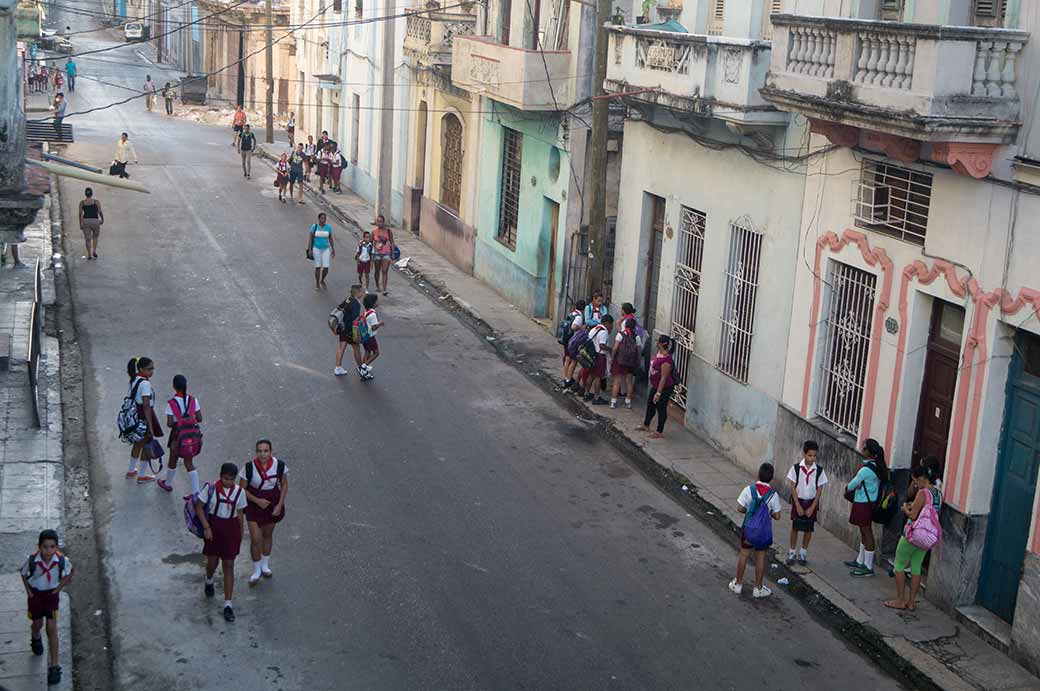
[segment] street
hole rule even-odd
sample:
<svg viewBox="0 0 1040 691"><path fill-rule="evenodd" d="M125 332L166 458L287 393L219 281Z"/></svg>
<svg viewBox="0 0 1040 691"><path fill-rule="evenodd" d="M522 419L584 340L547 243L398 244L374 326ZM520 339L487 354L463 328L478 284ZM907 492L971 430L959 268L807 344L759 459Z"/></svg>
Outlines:
<svg viewBox="0 0 1040 691"><path fill-rule="evenodd" d="M64 155L107 170L119 132L128 131L141 160L127 170L151 195L94 186L105 213L98 261L86 261L75 218L84 183L63 178L61 192L77 334L83 352L88 454L106 483L93 490L111 611L115 681L119 689L691 688L896 688L897 684L781 591L765 602L728 592L737 550L680 510L609 445L492 353L479 338L392 271L389 296L379 298L381 356L372 382L332 375L335 345L325 318L354 281L354 238L333 222L337 253L325 292L314 291L311 265L304 257L306 232L319 210L312 198L304 206L278 203L270 165L254 159L252 180L244 180L228 128L202 125L145 111L143 99L77 117L73 113L123 99L132 93L94 80L138 89L149 71L160 86L167 78L128 47L79 60L80 77L68 108L77 139ZM248 543L237 560L234 625L221 619L220 598L204 599L200 542L184 529L181 498L190 488L181 468L172 494L124 478L129 449L117 439L114 417L127 388L126 361L135 355L154 358L156 394L163 408L174 374L184 373L205 414L202 477L213 481L220 462L248 462L256 438L271 438L292 479L285 520L274 533L273 578L250 590ZM76 36L79 51L119 43L117 31Z"/></svg>

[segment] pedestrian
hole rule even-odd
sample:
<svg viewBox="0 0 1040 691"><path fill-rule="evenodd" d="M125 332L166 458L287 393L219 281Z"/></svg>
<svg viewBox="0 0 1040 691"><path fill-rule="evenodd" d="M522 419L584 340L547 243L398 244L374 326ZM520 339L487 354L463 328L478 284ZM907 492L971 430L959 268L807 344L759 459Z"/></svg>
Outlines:
<svg viewBox="0 0 1040 691"><path fill-rule="evenodd" d="M292 201L294 197L294 189L298 189L298 204L303 205L303 191L304 169L306 158L303 150L305 145L298 143L289 158L289 200Z"/></svg>
<svg viewBox="0 0 1040 691"><path fill-rule="evenodd" d="M19 571L27 595L28 617L31 621L31 650L35 656L43 656L44 648L40 630L46 627L48 656L47 685L58 685L61 681L62 669L59 663L59 650L60 640L57 625L60 603L60 593L70 582L73 570L71 560L59 551L59 541L57 531L48 528L39 534L37 551L30 555Z"/></svg>
<svg viewBox="0 0 1040 691"><path fill-rule="evenodd" d="M54 111L53 126L55 130L56 138L60 143L62 134L61 129L62 124L66 111L67 104L63 92L58 92L55 97L54 102L51 108Z"/></svg>
<svg viewBox="0 0 1040 691"><path fill-rule="evenodd" d="M344 165L344 160L336 144L332 143L330 146L331 150L329 161L330 188L337 193L341 193L341 189L340 184L342 172Z"/></svg>
<svg viewBox="0 0 1040 691"><path fill-rule="evenodd" d="M739 595L742 591L743 579L748 559L753 549L755 553L755 576L753 592L753 598L763 598L771 595L771 590L763 584L767 551L772 542L771 523L769 519L776 520L780 519L781 506L780 499L770 485L774 474L773 465L764 462L760 467L757 482L744 488L737 499L737 510L745 515L742 525L739 555L736 576L729 584L729 590ZM759 535L751 530L751 522L756 520L756 526L764 520L765 534ZM763 510L768 512L768 517L760 515Z"/></svg>
<svg viewBox="0 0 1040 691"><path fill-rule="evenodd" d="M250 125L245 124L241 135L238 139L238 149L241 155L242 166L244 177L248 179L251 178L251 158L256 146L256 141L255 136L251 131Z"/></svg>
<svg viewBox="0 0 1040 691"><path fill-rule="evenodd" d="M855 560L843 562L852 570L850 575L858 577L869 577L874 575L873 565L876 545L872 525L873 506L878 497L882 480L887 479L887 470L884 459L884 451L875 439L866 439L862 451L862 464L857 473L847 485L844 498L852 502L848 522L858 527L861 537L858 556Z"/></svg>
<svg viewBox="0 0 1040 691"><path fill-rule="evenodd" d="M116 146L115 153L112 165L109 170L110 175L118 175L120 178L125 179L130 177L126 171L126 167L132 155L134 164L139 163L136 151L133 145L129 140L128 133L123 132Z"/></svg>
<svg viewBox="0 0 1040 691"><path fill-rule="evenodd" d="M247 505L245 490L236 484L239 468L233 463L225 463L221 466L219 480L213 484L208 484L196 499L195 512L203 528L204 542L203 553L206 557L206 577L204 591L206 598L215 596L214 577L218 562L221 566L223 578L224 598L223 617L228 622L236 621L232 603L234 581L234 562L239 553L243 534L243 511Z"/></svg>
<svg viewBox="0 0 1040 691"><path fill-rule="evenodd" d="M818 443L812 440L808 440L803 443L803 452L801 461L790 469L787 475L792 497L790 546L786 563L792 566L796 561L803 566L807 565L807 552L813 535L815 523L817 519L822 488L827 484L828 479L822 466L818 462ZM802 534L802 547L797 550L799 532Z"/></svg>
<svg viewBox="0 0 1040 691"><path fill-rule="evenodd" d="M77 73L77 66L71 56L67 60L65 67L69 89L70 93L75 91L75 84Z"/></svg>
<svg viewBox="0 0 1040 691"><path fill-rule="evenodd" d="M376 217L373 235L376 292L382 291L383 296L388 296L388 276L392 257L394 253L395 245L394 237L391 229L387 227L385 217L381 214Z"/></svg>
<svg viewBox="0 0 1040 691"><path fill-rule="evenodd" d="M250 550L253 563L253 572L248 580L251 588L263 578L273 577L269 562L272 549L274 528L285 516L285 500L289 487L286 464L273 456L272 442L266 439L260 439L255 444L256 457L242 469L238 477L238 483L245 492L247 500L245 511L250 540Z"/></svg>
<svg viewBox="0 0 1040 691"><path fill-rule="evenodd" d="M20 260L19 244L26 241L26 234L23 228L17 241L7 242L0 244L0 265L6 265L7 259L7 254L9 249L13 262L13 268L20 269L28 267L25 263Z"/></svg>
<svg viewBox="0 0 1040 691"><path fill-rule="evenodd" d="M908 521L896 549L894 568L897 592L897 599L883 601L885 606L894 609L903 609L913 612L916 608L916 597L919 590L924 560L930 550L916 545L911 540L915 522L928 520L920 516L926 507L930 504L935 513L929 518L937 526L938 518L942 505L942 496L937 486L940 470L940 464L936 458L929 456L911 471L913 485L917 490L913 501L903 504L902 510ZM909 565L912 580L908 594L905 587L906 576L905 571Z"/></svg>
<svg viewBox="0 0 1040 691"><path fill-rule="evenodd" d="M591 367L583 368L582 373L583 381L586 381L584 400L593 405L604 405L608 402L600 396L602 380L606 375L607 369L607 359L610 349L608 345L610 333L613 326L613 317L606 313L603 319L590 329L589 338L592 342L596 353L596 357Z"/></svg>
<svg viewBox="0 0 1040 691"><path fill-rule="evenodd" d="M172 381L174 396L168 400L165 412L167 425L170 430L169 443L170 459L165 479L158 480L156 485L168 492L172 492L178 459L183 459L190 479L193 494L198 494L200 490L199 476L193 462L201 449L202 435L199 426L203 421L200 401L187 393L187 378L182 374L176 374Z"/></svg>
<svg viewBox="0 0 1040 691"><path fill-rule="evenodd" d="M349 297L336 308L342 312L342 318L333 330L338 337L338 345L336 354L334 374L338 376L347 375L347 370L342 367L343 356L347 345L351 346L358 376L364 378L362 354L357 326L363 310L361 299L365 293L360 284L351 285Z"/></svg>
<svg viewBox="0 0 1040 691"><path fill-rule="evenodd" d="M241 105L238 105L234 114L233 115L232 123L233 135L232 146L237 148L239 139L246 125L246 116Z"/></svg>
<svg viewBox="0 0 1040 691"><path fill-rule="evenodd" d="M374 378L372 363L381 355L375 333L384 325L379 320L375 310L378 297L375 293L365 295L363 299L364 312L362 316L367 334L367 338L362 338L362 344L365 352L364 361L361 367L363 379L369 380Z"/></svg>
<svg viewBox="0 0 1040 691"><path fill-rule="evenodd" d="M290 148L295 148L295 140L296 118L295 113L291 111L287 122L286 129L288 139Z"/></svg>
<svg viewBox="0 0 1040 691"><path fill-rule="evenodd" d="M577 300L574 304L572 309L561 324L559 331L559 341L563 348L563 374L562 387L565 391L575 384L573 376L574 370L577 364L576 360L569 355L568 345L574 334L585 328L583 312L587 304L585 300Z"/></svg>
<svg viewBox="0 0 1040 691"><path fill-rule="evenodd" d="M632 318L622 319L621 326L616 335L612 349L610 371L612 378L611 408L617 408L619 392L624 389L624 400L626 408L632 409L631 394L633 387L635 374L639 366L640 355L642 351L642 340L636 331L636 320Z"/></svg>
<svg viewBox="0 0 1040 691"><path fill-rule="evenodd" d="M143 85L142 90L145 95L146 107L147 111L151 112L152 111L156 94L156 88L155 84L151 79L151 75L146 75L146 79Z"/></svg>
<svg viewBox="0 0 1040 691"><path fill-rule="evenodd" d="M331 169L332 157L331 144L319 144L318 164L319 186L319 193L324 195L324 190L327 183L331 187Z"/></svg>
<svg viewBox="0 0 1040 691"><path fill-rule="evenodd" d="M640 354L640 361L637 369L637 375L639 371L647 371L649 367L649 362L653 354L653 345L646 331L640 323L637 317L635 308L629 301L621 304L621 319L622 323L630 319L635 321L635 333L642 345L642 351ZM634 392L629 388L623 386L620 393L632 398L634 398Z"/></svg>
<svg viewBox="0 0 1040 691"><path fill-rule="evenodd" d="M371 269L373 250L373 245L371 239L371 233L368 231L364 231L355 256L357 264L358 283L361 284L363 277L365 292L369 287L369 278L371 273Z"/></svg>
<svg viewBox="0 0 1040 691"><path fill-rule="evenodd" d="M53 60L51 63L51 74L55 91L60 91L64 83L64 77L62 72L55 64Z"/></svg>
<svg viewBox="0 0 1040 691"><path fill-rule="evenodd" d="M282 203L286 203L285 196L286 188L288 184L290 171L288 157L287 153L282 153L279 160L276 164L276 175L274 183L278 190L278 198Z"/></svg>
<svg viewBox="0 0 1040 691"><path fill-rule="evenodd" d="M584 320L587 327L591 328L600 323L604 315L609 312L603 307L604 299L604 294L600 291L595 291L592 295L585 309L584 316Z"/></svg>
<svg viewBox="0 0 1040 691"><path fill-rule="evenodd" d="M674 363L671 353L671 338L665 334L661 334L657 341L657 354L651 359L648 376L649 385L646 411L643 424L636 429L643 431L649 431L649 426L656 413L657 419L657 431L651 432L650 437L659 438L663 436L663 432L667 417L668 404L674 389Z"/></svg>
<svg viewBox="0 0 1040 691"><path fill-rule="evenodd" d="M166 114L172 116L174 113L173 106L175 95L175 89L170 82L166 82L162 90L162 97L164 98Z"/></svg>
<svg viewBox="0 0 1040 691"><path fill-rule="evenodd" d="M145 421L148 429L143 440L132 443L130 463L126 478L137 478L137 484L144 484L156 480L151 470L151 461L157 457L161 458L161 446L158 454L153 443L156 437L163 437L163 432L154 412L154 391L149 379L154 375L155 367L153 361L147 357L138 357L128 360L127 371L130 379L129 390L129 397L133 399L140 419Z"/></svg>
<svg viewBox="0 0 1040 691"><path fill-rule="evenodd" d="M317 148L312 135L308 135L308 139L307 143L303 145L303 151L305 158L305 168L304 181L310 181L311 174L312 170L315 165L315 158L318 152Z"/></svg>
<svg viewBox="0 0 1040 691"><path fill-rule="evenodd" d="M79 204L79 224L84 236L86 249L85 260L98 259L97 249L101 227L104 222L104 215L99 201L94 198L92 188L88 187L84 190L85 197Z"/></svg>
<svg viewBox="0 0 1040 691"><path fill-rule="evenodd" d="M312 225L309 234L307 256L312 258L314 264L315 290L326 287L326 280L331 264L331 259L335 257L334 240L331 226L326 221L326 213L319 213L317 223Z"/></svg>

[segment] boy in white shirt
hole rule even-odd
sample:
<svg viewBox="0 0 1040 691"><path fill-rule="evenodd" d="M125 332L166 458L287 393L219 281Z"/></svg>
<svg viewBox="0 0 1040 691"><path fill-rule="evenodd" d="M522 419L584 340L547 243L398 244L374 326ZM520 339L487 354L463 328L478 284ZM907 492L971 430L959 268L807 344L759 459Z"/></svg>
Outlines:
<svg viewBox="0 0 1040 691"><path fill-rule="evenodd" d="M742 583L750 551L755 550L755 565L756 569L753 593L754 598L763 598L771 595L771 590L763 584L765 572L765 557L771 542L771 531L769 544L755 546L748 542L746 531L747 524L757 511L760 505L764 502L772 520L779 520L782 506L779 497L770 485L774 475L774 467L768 463L764 463L760 466L757 483L744 488L737 500L737 511L746 514L741 534L741 543L736 576L728 585L731 591L739 595L742 591ZM757 496L752 497L752 488Z"/></svg>
<svg viewBox="0 0 1040 691"><path fill-rule="evenodd" d="M364 362L361 366L363 379L369 380L373 378L371 363L380 356L379 348L375 333L383 324L379 320L374 308L377 301L377 295L373 293L364 296L363 303L365 310L362 316L370 336L362 342L365 353Z"/></svg>
<svg viewBox="0 0 1040 691"><path fill-rule="evenodd" d="M373 245L370 231L364 231L355 256L357 264L358 284L362 284L362 278L364 278L364 288L367 293L369 286L369 278L371 274L371 269L373 249Z"/></svg>
<svg viewBox="0 0 1040 691"><path fill-rule="evenodd" d="M29 556L19 572L28 597L28 616L31 621L31 649L34 655L41 656L44 650L40 634L45 622L48 641L48 685L55 685L61 682L61 668L59 664L59 639L57 625L60 591L71 581L72 569L71 561L58 550L58 536L55 530L44 530L39 535L37 552Z"/></svg>
<svg viewBox="0 0 1040 691"><path fill-rule="evenodd" d="M585 384L585 401L594 405L606 405L607 401L599 396L602 382L607 373L607 359L611 349L608 343L610 334L614 321L612 315L606 314L601 321L590 329L589 336L595 347L596 359L591 368L583 368L582 377Z"/></svg>
<svg viewBox="0 0 1040 691"><path fill-rule="evenodd" d="M823 468L817 463L818 445L815 441L807 440L803 445L803 459L789 470L787 477L791 487L792 505L791 517L792 523L790 546L786 562L789 566L795 564L798 533L803 533L801 550L797 553L797 562L802 565L807 565L807 552L813 533L818 511L821 490L828 480Z"/></svg>

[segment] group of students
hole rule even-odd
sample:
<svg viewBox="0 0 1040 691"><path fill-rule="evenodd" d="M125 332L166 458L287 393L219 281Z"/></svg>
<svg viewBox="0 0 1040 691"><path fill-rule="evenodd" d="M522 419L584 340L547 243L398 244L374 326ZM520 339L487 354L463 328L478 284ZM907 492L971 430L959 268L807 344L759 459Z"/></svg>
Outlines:
<svg viewBox="0 0 1040 691"><path fill-rule="evenodd" d="M173 392L166 405L165 416L169 433L167 447L169 459L165 477L157 479L152 466L158 459L160 471L164 452L159 440L164 434L154 410L155 393L151 381L155 372L155 363L148 357L136 357L126 364L130 382L124 408L132 408L135 419L141 421L140 433L123 439L131 440L130 464L125 476L141 485L154 481L164 491L172 493L178 462L183 459L191 484L191 493L184 498L186 503L197 519L204 540L203 553L206 557L204 593L206 597L215 597L214 576L219 563L223 572L224 618L230 622L235 620L232 602L234 583L234 563L239 553L244 524L248 524L253 570L248 582L251 587L274 575L270 566L274 527L285 518L285 503L289 485L287 464L273 455L273 445L269 439L256 441L254 458L242 467L230 462L221 466L219 476L213 483L201 483L195 464L202 447L202 410L198 398L188 393L186 376L179 374L173 377Z"/></svg>
<svg viewBox="0 0 1040 691"><path fill-rule="evenodd" d="M883 603L886 607L914 612L926 556L942 537L938 517L942 506L941 483L941 463L931 455L911 469L911 480L906 502L898 505L890 480L883 449L875 439L866 439L861 450L861 466L844 488L844 498L851 503L848 522L859 529L861 540L857 558L844 562L853 577L873 577L876 546L873 524L889 524L899 509L905 521L890 574L895 578L897 598ZM728 588L737 595L742 592L745 571L751 552L755 553L754 598L768 597L772 592L764 583L766 553L772 542L771 521L781 518L780 496L772 486L774 466L764 462L759 469L757 481L743 489L737 500L737 510L744 515L740 537L740 549L735 578L729 582ZM791 528L787 564L808 565L808 550L818 518L822 493L828 482L827 474L818 461L819 446L814 440L808 440L803 443L802 459L790 468L786 476L791 497ZM910 587L906 588L907 572L910 576Z"/></svg>
<svg viewBox="0 0 1040 691"><path fill-rule="evenodd" d="M49 66L34 60L30 61L27 66L25 78L27 87L29 92L45 92L51 89L58 91L62 89L67 78L70 92L74 92L77 72L77 65L72 59L68 58L64 70L56 66L53 60Z"/></svg>
<svg viewBox="0 0 1040 691"><path fill-rule="evenodd" d="M376 217L372 231L365 231L357 245L354 256L356 267L358 284L363 284L366 292L370 286L370 277L373 273L373 264L375 277L375 292L381 292L383 296L389 296L388 281L390 266L393 260L399 257L400 252L395 241L393 231L386 223L385 217L381 214ZM332 227L328 222L326 213L320 212L308 232L308 242L305 254L308 259L312 260L314 269L315 290L321 290L327 287L326 280L331 267L332 260L336 255L334 235Z"/></svg>
<svg viewBox="0 0 1040 691"><path fill-rule="evenodd" d="M617 331L611 340L615 320L604 303L603 293L596 291L589 301L577 300L558 328L558 340L563 349L562 389L581 393L584 400L592 405L606 405L607 401L600 395L605 388L608 371L612 379L610 407L617 408L622 397L626 408L631 408L636 376L645 368L649 385L644 423L636 429L649 432L651 422L657 416L657 426L650 436L661 437L667 420L668 404L675 387L675 365L671 353L671 337L661 333L656 342L656 349L645 364L643 352L648 335L636 318L636 310L631 303L623 303Z"/></svg>

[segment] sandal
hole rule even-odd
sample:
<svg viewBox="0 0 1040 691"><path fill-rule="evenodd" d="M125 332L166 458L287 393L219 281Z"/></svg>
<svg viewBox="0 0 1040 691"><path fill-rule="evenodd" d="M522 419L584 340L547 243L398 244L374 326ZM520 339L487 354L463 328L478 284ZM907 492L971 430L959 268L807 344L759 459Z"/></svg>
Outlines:
<svg viewBox="0 0 1040 691"><path fill-rule="evenodd" d="M898 610L902 610L907 609L905 605L902 601L892 600L883 600L883 605L888 608Z"/></svg>

